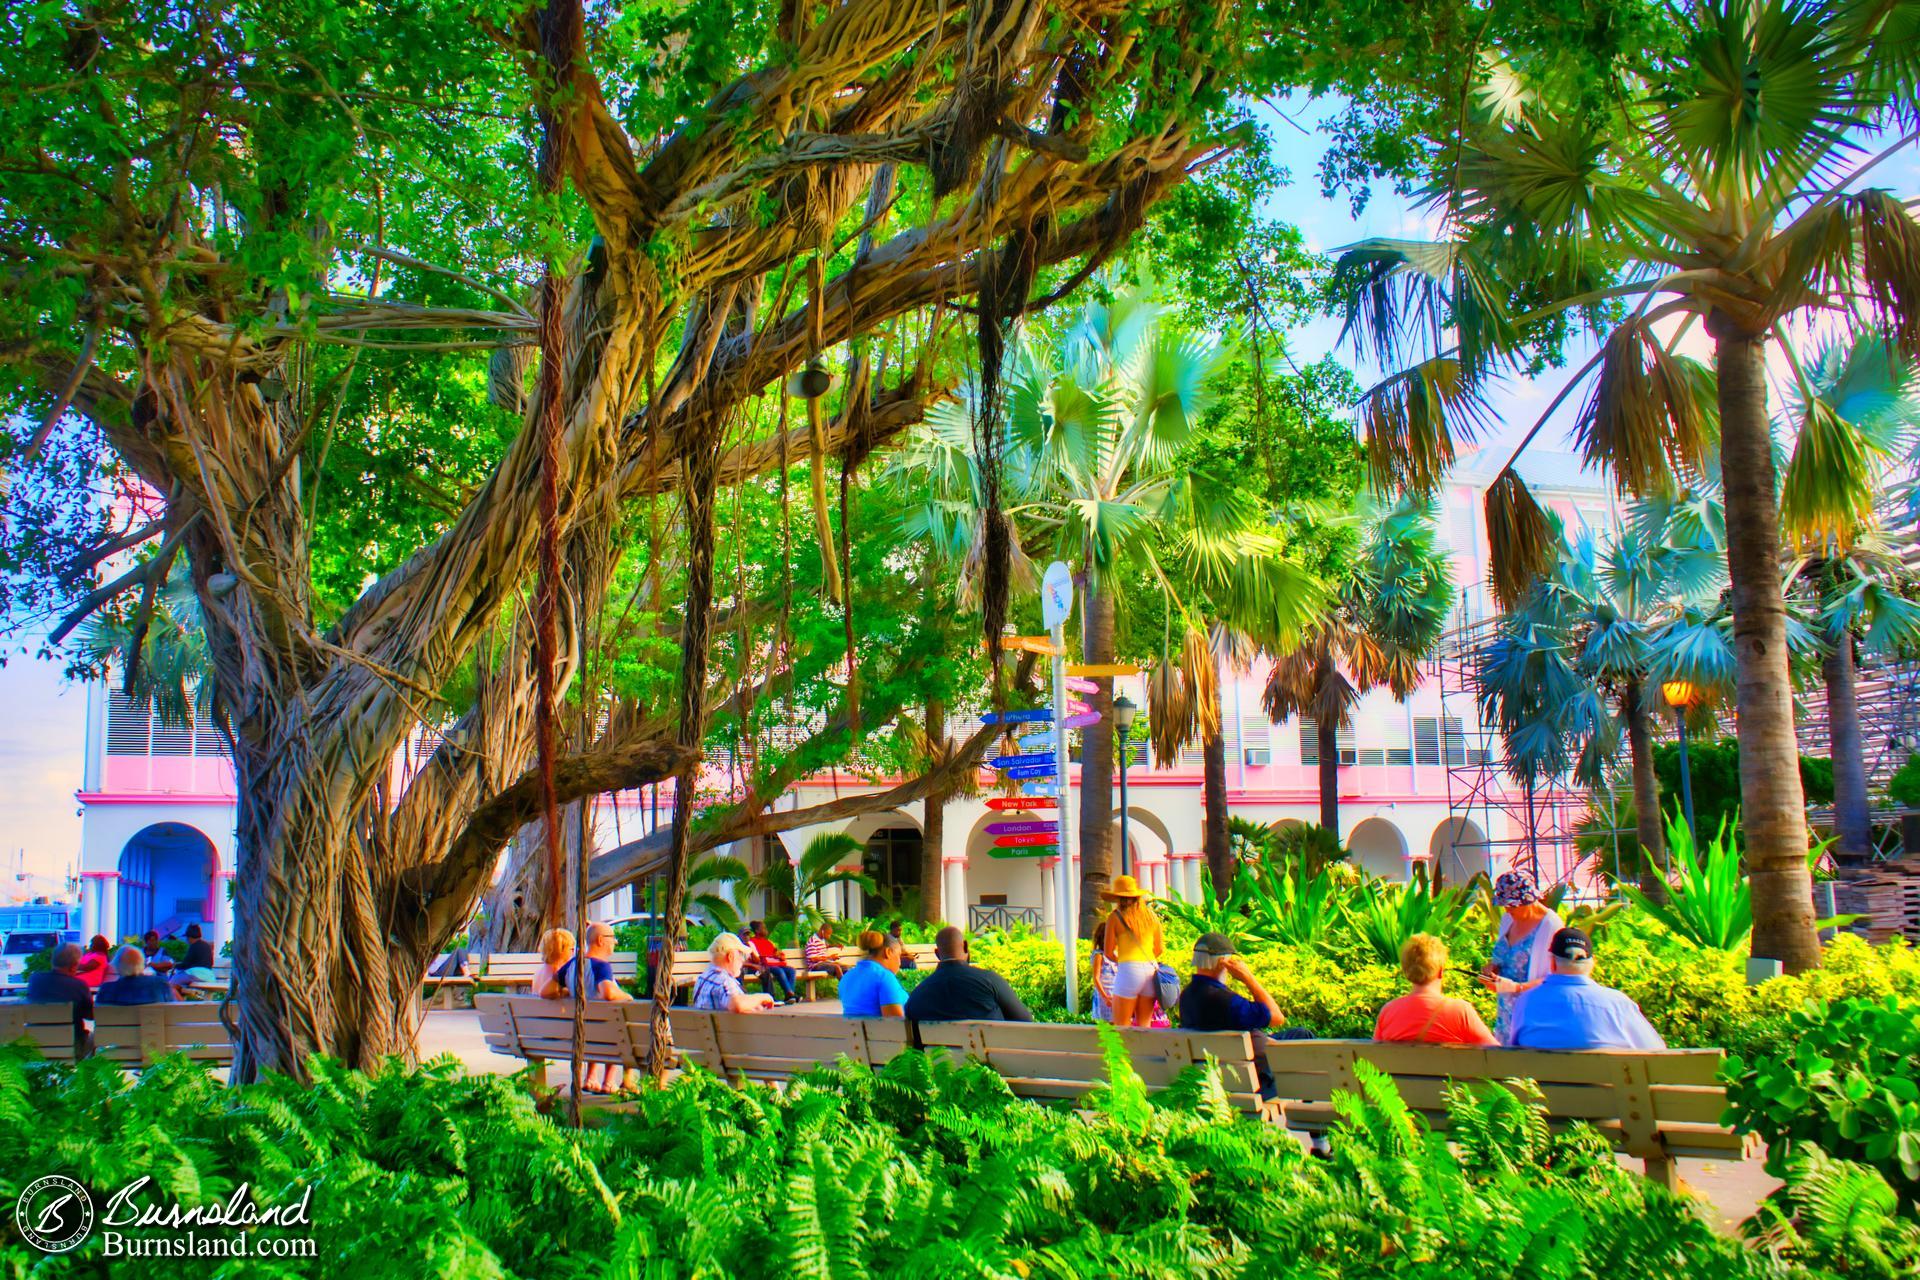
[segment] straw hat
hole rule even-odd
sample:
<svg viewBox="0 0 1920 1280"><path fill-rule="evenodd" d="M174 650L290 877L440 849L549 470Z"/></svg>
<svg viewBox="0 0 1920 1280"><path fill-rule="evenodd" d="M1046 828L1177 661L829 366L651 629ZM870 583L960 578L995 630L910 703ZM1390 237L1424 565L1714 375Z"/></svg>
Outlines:
<svg viewBox="0 0 1920 1280"><path fill-rule="evenodd" d="M1145 894L1134 877L1123 873L1115 878L1110 888L1102 892L1101 896L1108 900L1118 901L1143 898Z"/></svg>

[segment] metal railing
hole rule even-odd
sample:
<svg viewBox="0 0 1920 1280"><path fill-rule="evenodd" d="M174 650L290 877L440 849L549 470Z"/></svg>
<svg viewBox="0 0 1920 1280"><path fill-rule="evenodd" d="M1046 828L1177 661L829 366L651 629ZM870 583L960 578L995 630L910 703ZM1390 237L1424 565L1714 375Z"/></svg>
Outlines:
<svg viewBox="0 0 1920 1280"><path fill-rule="evenodd" d="M1016 924L1022 924L1034 928L1042 928L1044 921L1040 907L1000 904L971 904L968 909L969 931L1009 928Z"/></svg>

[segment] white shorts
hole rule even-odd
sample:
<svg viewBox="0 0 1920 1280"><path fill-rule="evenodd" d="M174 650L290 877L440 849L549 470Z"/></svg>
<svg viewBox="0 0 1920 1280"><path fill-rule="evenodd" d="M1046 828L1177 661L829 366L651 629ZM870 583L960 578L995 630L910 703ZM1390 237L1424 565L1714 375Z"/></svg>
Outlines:
<svg viewBox="0 0 1920 1280"><path fill-rule="evenodd" d="M1114 962L1111 967L1108 983L1113 999L1129 999L1157 995L1158 966L1151 962Z"/></svg>

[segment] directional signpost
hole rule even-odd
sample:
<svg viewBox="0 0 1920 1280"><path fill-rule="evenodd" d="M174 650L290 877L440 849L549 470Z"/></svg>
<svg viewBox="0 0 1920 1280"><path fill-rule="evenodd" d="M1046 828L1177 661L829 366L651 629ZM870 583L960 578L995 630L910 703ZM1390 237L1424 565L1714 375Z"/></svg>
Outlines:
<svg viewBox="0 0 1920 1280"><path fill-rule="evenodd" d="M1064 562L1056 561L1047 566L1042 585L1042 612L1056 656L1052 663L1053 721L1062 727L1054 745L1056 771L1061 787L1061 813L1068 812L1068 755L1065 731L1068 674L1066 661L1065 624L1072 611L1074 591L1071 570ZM1056 894L1057 930L1062 945L1065 987L1065 1004L1069 1014L1077 1013L1077 954L1075 934L1077 919L1072 892L1072 846L1070 838L1071 821L1060 822L1059 855L1056 866Z"/></svg>

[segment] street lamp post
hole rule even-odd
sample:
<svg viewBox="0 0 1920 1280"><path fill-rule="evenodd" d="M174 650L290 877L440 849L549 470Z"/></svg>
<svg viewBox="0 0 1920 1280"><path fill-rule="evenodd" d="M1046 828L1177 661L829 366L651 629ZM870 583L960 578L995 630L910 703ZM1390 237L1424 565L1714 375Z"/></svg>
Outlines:
<svg viewBox="0 0 1920 1280"><path fill-rule="evenodd" d="M1697 845L1697 835L1691 786L1686 712L1697 699L1698 691L1690 681L1674 680L1662 684L1663 697L1674 711L1677 724L1683 813L1688 830Z"/></svg>
<svg viewBox="0 0 1920 1280"><path fill-rule="evenodd" d="M1112 703L1113 721L1120 744L1120 874L1129 874L1128 805L1128 767L1130 760L1130 732L1139 707L1123 694Z"/></svg>

